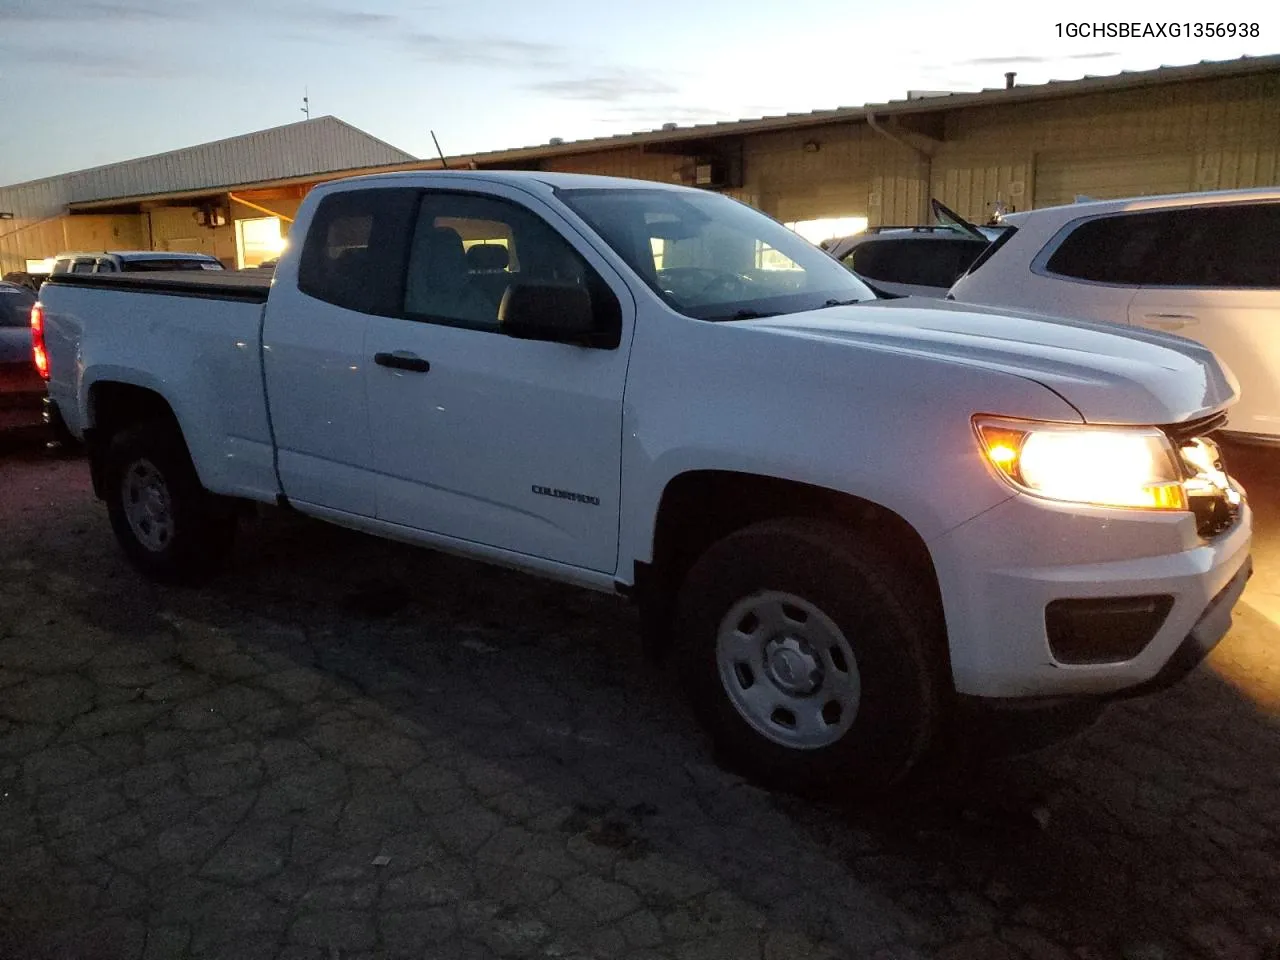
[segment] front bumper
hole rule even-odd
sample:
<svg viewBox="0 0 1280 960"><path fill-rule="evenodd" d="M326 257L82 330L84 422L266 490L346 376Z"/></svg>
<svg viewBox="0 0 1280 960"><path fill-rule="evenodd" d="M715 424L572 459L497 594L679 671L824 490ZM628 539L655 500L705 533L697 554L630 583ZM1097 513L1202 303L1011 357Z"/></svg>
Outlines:
<svg viewBox="0 0 1280 960"><path fill-rule="evenodd" d="M1194 668L1229 629L1232 609L1250 573L1251 511L1245 502L1234 525L1208 540L1197 535L1194 515L1062 505L1018 495L930 543L944 603L956 692L962 695L998 699L1124 696L1169 686ZM1173 600L1160 627L1140 651L1126 659L1108 662L1062 663L1052 654L1046 624L1046 607L1055 600L1143 597L1164 596Z"/></svg>
<svg viewBox="0 0 1280 960"><path fill-rule="evenodd" d="M1228 584L1213 598L1199 620L1160 671L1152 678L1134 687L1127 688L1111 696L1132 697L1157 692L1173 686L1197 668L1228 632L1232 623L1232 611L1253 573L1252 557L1248 557L1243 565Z"/></svg>

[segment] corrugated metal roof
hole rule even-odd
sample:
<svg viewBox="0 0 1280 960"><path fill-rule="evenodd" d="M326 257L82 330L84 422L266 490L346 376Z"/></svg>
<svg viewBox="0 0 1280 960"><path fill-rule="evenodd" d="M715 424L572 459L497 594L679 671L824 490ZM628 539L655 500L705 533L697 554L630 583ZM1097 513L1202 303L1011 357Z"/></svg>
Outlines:
<svg viewBox="0 0 1280 960"><path fill-rule="evenodd" d="M644 144L732 136L863 119L869 114L883 115L932 112L978 106L1015 103L1166 84L1275 71L1280 70L1280 54L1155 68L1072 80L1052 80L1038 84L1020 84L1010 88L988 88L975 92L955 92L915 96L905 99L773 116L662 128L612 136L503 149L448 158L450 164L501 162L614 149ZM405 167L439 167L440 161L425 159Z"/></svg>
<svg viewBox="0 0 1280 960"><path fill-rule="evenodd" d="M336 118L325 116L183 149L0 188L0 209L25 217L42 216L63 205L126 196L172 193L414 161L414 157Z"/></svg>

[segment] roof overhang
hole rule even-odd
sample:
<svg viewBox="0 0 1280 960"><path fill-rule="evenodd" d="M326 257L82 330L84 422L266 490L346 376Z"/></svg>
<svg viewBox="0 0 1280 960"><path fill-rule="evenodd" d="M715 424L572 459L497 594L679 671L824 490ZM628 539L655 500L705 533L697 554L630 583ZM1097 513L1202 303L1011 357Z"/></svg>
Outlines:
<svg viewBox="0 0 1280 960"><path fill-rule="evenodd" d="M204 199L221 196L234 192L247 192L316 183L344 177L422 168L427 169L440 168L440 160L430 161L416 161L412 164L400 164L346 169L273 180L215 186L192 190L143 194L97 200L72 202L66 205L68 213L91 213L132 212L125 209L151 203Z"/></svg>

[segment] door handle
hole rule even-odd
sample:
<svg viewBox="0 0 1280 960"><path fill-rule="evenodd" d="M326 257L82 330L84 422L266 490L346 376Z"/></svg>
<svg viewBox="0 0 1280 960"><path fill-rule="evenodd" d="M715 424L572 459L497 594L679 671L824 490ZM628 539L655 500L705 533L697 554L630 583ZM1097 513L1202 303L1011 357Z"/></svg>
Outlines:
<svg viewBox="0 0 1280 960"><path fill-rule="evenodd" d="M1144 315L1143 324L1165 330L1174 330L1198 323L1197 317L1189 314L1167 313L1154 313Z"/></svg>
<svg viewBox="0 0 1280 960"><path fill-rule="evenodd" d="M429 372L430 368L429 361L421 358L414 354L404 351L392 352L377 352L374 356L374 362L378 365L390 368L415 372Z"/></svg>

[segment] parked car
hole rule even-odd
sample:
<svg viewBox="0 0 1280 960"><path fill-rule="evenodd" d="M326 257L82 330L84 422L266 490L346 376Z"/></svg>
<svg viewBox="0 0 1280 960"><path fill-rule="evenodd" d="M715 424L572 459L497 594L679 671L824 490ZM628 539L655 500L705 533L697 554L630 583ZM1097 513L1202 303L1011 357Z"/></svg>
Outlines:
<svg viewBox="0 0 1280 960"><path fill-rule="evenodd" d="M36 300L35 294L25 286L7 282L0 282L0 430L40 423L42 401L45 395L45 387L33 357L30 323L31 309Z"/></svg>
<svg viewBox="0 0 1280 960"><path fill-rule="evenodd" d="M104 251L100 252L70 252L58 254L54 259L51 271L52 275L72 274L116 273L200 270L219 271L224 269L223 264L215 257L203 254L162 251Z"/></svg>
<svg viewBox="0 0 1280 960"><path fill-rule="evenodd" d="M932 203L936 224L928 226L890 226L872 227L860 233L833 241L826 246L828 253L883 295L944 298L954 283L1005 229L999 226L974 226L934 199Z"/></svg>
<svg viewBox="0 0 1280 960"><path fill-rule="evenodd" d="M249 271L179 277L54 275L43 288L37 347L49 351L51 396L88 449L91 477L126 556L149 576L197 578L228 554L242 503L282 504L331 522L635 599L652 649L673 645L695 707L727 755L750 772L790 784L880 789L898 780L972 709L1014 706L1020 727L1037 704L1072 702L1094 718L1104 702L1176 683L1223 637L1250 570L1251 511L1205 434L1235 400L1235 389L1210 352L1183 339L913 299L877 300L858 278L779 223L727 197L674 185L538 172L390 174L318 185L307 197L274 277Z"/></svg>
<svg viewBox="0 0 1280 960"><path fill-rule="evenodd" d="M49 273L22 271L12 271L3 275L0 281L25 287L37 294L40 286L47 277Z"/></svg>
<svg viewBox="0 0 1280 960"><path fill-rule="evenodd" d="M1270 188L1089 202L1012 214L1003 219L1013 229L951 289L949 299L975 304L1002 306L1175 333L1211 348L1240 380L1241 400L1232 410L1228 430L1242 439L1280 443L1280 258L1275 249L1280 231L1280 188Z"/></svg>

